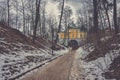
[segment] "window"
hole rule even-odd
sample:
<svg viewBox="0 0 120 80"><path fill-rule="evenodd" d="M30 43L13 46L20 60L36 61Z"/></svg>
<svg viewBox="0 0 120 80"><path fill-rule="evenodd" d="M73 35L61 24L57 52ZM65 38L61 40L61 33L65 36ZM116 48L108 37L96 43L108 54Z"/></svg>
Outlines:
<svg viewBox="0 0 120 80"><path fill-rule="evenodd" d="M74 34L72 34L72 38L74 38Z"/></svg>
<svg viewBox="0 0 120 80"><path fill-rule="evenodd" d="M82 38L82 34L80 34L81 39Z"/></svg>

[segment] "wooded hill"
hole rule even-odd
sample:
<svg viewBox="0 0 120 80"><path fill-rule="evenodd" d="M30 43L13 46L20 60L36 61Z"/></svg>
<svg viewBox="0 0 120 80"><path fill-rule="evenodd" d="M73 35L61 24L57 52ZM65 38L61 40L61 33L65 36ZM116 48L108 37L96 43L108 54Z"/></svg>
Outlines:
<svg viewBox="0 0 120 80"><path fill-rule="evenodd" d="M33 44L31 37L32 36L26 36L21 32L20 31L15 29L8 26L7 25L6 23L2 22L0 22L0 37L1 41L3 39L4 42L1 42L0 49L0 53L5 52L9 53L8 50L8 49L13 50L15 50L14 47L20 48L20 44L22 44L27 45L22 47L24 50L32 50L42 48L44 49L46 45L46 47L51 47L47 44L50 43L44 39L40 37L37 37L37 38ZM7 43L9 44L6 44Z"/></svg>

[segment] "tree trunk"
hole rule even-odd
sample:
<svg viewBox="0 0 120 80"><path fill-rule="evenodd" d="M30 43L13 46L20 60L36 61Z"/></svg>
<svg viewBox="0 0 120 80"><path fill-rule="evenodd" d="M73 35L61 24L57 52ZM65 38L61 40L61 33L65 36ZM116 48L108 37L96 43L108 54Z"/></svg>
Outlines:
<svg viewBox="0 0 120 80"><path fill-rule="evenodd" d="M114 16L114 22L115 34L118 34L119 32L119 28L117 24L117 7L116 0L112 1L114 2L114 13L113 18Z"/></svg>
<svg viewBox="0 0 120 80"><path fill-rule="evenodd" d="M26 30L25 29L25 7L24 2L25 1L21 0L22 2L22 9L23 21L23 33L24 35Z"/></svg>
<svg viewBox="0 0 120 80"><path fill-rule="evenodd" d="M94 11L93 15L94 19L93 17L94 21L93 19L94 26L93 30L94 38L94 42L97 43L98 43L99 39L99 34L98 30L99 32L98 27L98 0L93 0L93 5Z"/></svg>
<svg viewBox="0 0 120 80"><path fill-rule="evenodd" d="M16 1L15 5L16 3L16 28L19 29L18 26L18 1Z"/></svg>
<svg viewBox="0 0 120 80"><path fill-rule="evenodd" d="M33 33L33 42L35 42L36 37L37 27L39 19L40 13L40 6L41 0L36 0L36 15L35 20L35 24L33 30L34 28Z"/></svg>
<svg viewBox="0 0 120 80"><path fill-rule="evenodd" d="M42 31L43 35L42 35L45 39L46 31L46 25L45 24L46 20L45 13L45 9L44 7L42 18L43 19L42 22Z"/></svg>
<svg viewBox="0 0 120 80"><path fill-rule="evenodd" d="M8 14L8 18L7 23L8 21L8 26L10 26L10 21L9 23L10 19L10 3L9 5L10 0L7 0L7 6L8 10L7 8L8 12L7 10Z"/></svg>
<svg viewBox="0 0 120 80"><path fill-rule="evenodd" d="M103 5L105 10L105 14L106 14L109 25L110 33L111 31L111 27L110 20L107 7L106 8L104 0L103 1Z"/></svg>
<svg viewBox="0 0 120 80"><path fill-rule="evenodd" d="M93 0L94 12L93 17L94 15L94 31L92 32L97 33L98 33L98 0Z"/></svg>
<svg viewBox="0 0 120 80"><path fill-rule="evenodd" d="M59 33L61 29L61 23L63 14L64 8L64 0L63 1L61 13L59 24L57 33ZM58 34L56 37L56 43L58 40Z"/></svg>

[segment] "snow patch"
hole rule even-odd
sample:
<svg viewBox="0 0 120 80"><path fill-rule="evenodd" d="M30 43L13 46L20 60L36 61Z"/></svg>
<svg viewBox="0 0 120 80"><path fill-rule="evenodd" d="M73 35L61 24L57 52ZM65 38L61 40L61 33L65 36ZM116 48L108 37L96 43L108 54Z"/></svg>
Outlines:
<svg viewBox="0 0 120 80"><path fill-rule="evenodd" d="M78 63L81 69L85 71L82 71L83 72L82 74L80 69L78 70L80 70L79 73L83 75L82 77L78 77L77 80L109 80L107 79L105 79L102 74L103 72L104 74L105 70L106 72L112 62L114 58L116 58L119 54L120 50L117 50L115 51L114 50L108 52L105 56L106 57L101 57L96 60L90 62L86 62L82 59L89 54L89 52L85 50L81 47L77 50L76 54L77 52L76 57L77 61L78 59ZM108 79L110 80L114 80L116 79ZM113 53L113 51L115 52Z"/></svg>
<svg viewBox="0 0 120 80"><path fill-rule="evenodd" d="M56 51L54 51L54 55L51 54L51 50L47 48L45 49L37 49L32 46L23 44L24 43L9 43L4 40L4 38L0 38L0 44L3 44L1 45L0 46L0 47L4 48L4 51L1 51L0 49L0 80L7 80L11 77L13 77L29 70L39 65L39 64L43 64L42 63L47 61L53 58L53 57L57 57L58 56L63 55L68 52L68 49L64 50ZM22 47L27 47L25 46L35 49L33 50L26 50ZM10 47L12 48L9 48Z"/></svg>
<svg viewBox="0 0 120 80"><path fill-rule="evenodd" d="M112 37L113 36L107 36L100 39L102 41L106 41Z"/></svg>

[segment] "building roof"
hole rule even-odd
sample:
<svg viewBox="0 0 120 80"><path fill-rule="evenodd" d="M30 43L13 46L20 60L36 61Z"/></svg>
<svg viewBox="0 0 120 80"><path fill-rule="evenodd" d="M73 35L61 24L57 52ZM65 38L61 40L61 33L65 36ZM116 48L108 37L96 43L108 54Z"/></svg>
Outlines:
<svg viewBox="0 0 120 80"><path fill-rule="evenodd" d="M71 29L79 29L79 27L77 26L73 23L69 25L68 28Z"/></svg>

